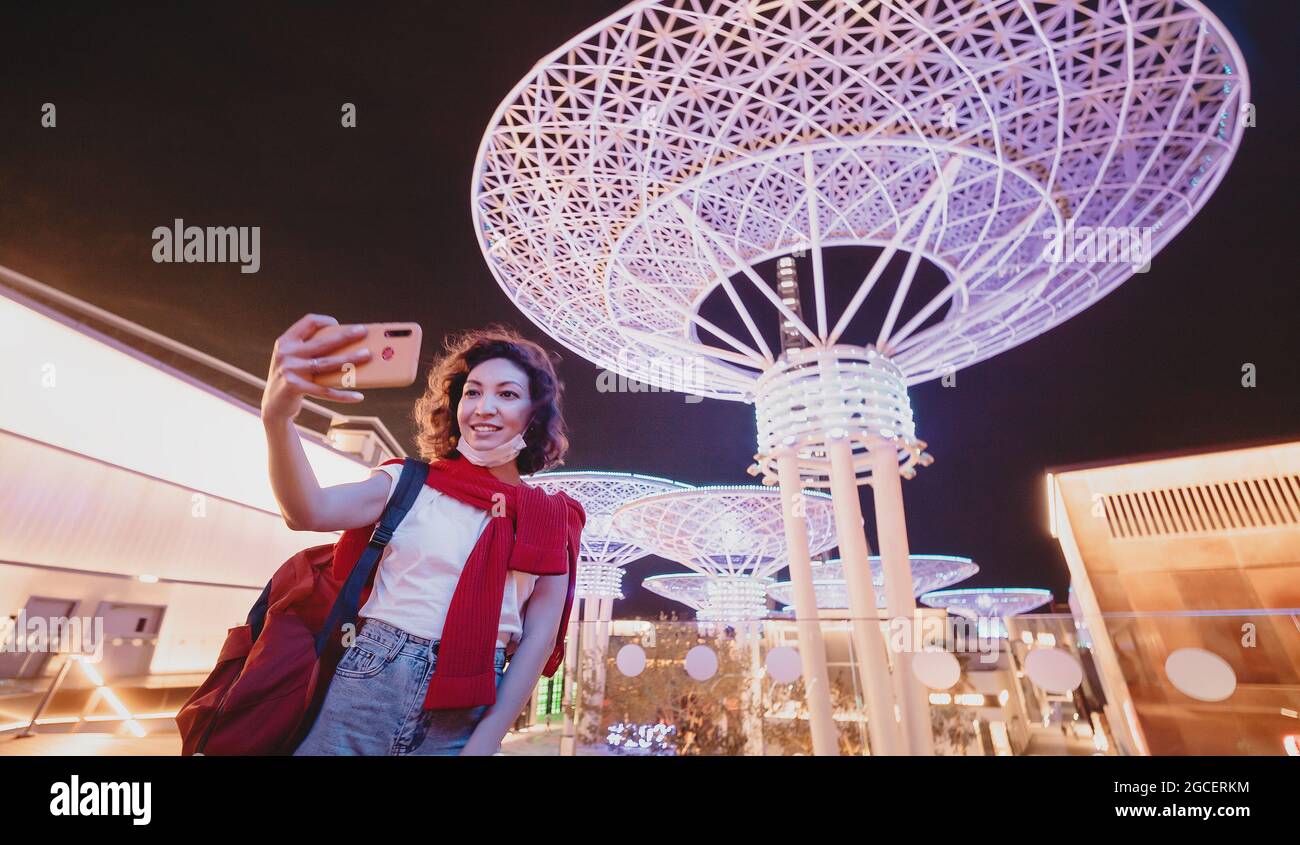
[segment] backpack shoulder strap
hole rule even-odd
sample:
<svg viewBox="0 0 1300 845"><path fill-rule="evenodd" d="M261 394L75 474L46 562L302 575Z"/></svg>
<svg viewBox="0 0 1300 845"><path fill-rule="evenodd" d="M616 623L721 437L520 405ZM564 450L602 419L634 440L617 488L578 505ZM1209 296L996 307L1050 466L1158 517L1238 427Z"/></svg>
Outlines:
<svg viewBox="0 0 1300 845"><path fill-rule="evenodd" d="M331 635L339 631L344 624L354 623L359 610L360 596L396 529L413 506L427 478L429 464L409 456L404 460L402 470L394 490L368 543L340 591L329 614L316 639L316 654L321 656L331 639Z"/></svg>
<svg viewBox="0 0 1300 845"><path fill-rule="evenodd" d="M401 473L396 483L396 487L385 508L370 540L372 545L379 541L381 549L388 544L397 527L405 517L417 499L419 491L426 481L429 468L427 463L409 457L404 460Z"/></svg>

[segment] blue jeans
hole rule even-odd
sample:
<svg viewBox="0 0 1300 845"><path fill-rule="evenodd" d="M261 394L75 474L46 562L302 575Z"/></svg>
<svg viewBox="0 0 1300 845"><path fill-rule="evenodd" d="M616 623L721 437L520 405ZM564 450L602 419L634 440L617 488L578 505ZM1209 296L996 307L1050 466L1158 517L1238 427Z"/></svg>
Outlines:
<svg viewBox="0 0 1300 845"><path fill-rule="evenodd" d="M488 707L423 710L424 699L436 662L436 641L416 636L376 618L362 619L355 641L340 658L319 713L310 731L294 752L294 756L315 755L458 755ZM496 682L499 688L506 661L505 649L498 647L495 653Z"/></svg>

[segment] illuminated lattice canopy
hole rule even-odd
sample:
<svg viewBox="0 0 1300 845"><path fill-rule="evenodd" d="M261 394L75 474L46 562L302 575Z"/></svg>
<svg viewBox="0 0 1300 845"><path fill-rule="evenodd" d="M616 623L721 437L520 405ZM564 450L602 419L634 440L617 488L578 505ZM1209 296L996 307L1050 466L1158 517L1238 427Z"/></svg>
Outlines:
<svg viewBox="0 0 1300 845"><path fill-rule="evenodd" d="M943 609L951 613L969 618L1008 617L1029 612L1049 603L1054 598L1050 590L1031 588L970 588L940 590L926 593L920 597L920 601L928 606Z"/></svg>
<svg viewBox="0 0 1300 845"><path fill-rule="evenodd" d="M968 558L940 555L911 555L910 560L914 596L942 589L972 576L979 571L978 565ZM812 572L818 607L826 609L841 609L850 607L849 598L841 559L833 559L822 563L813 562ZM869 556L869 561L879 609L886 606L883 568L880 556ZM768 591L772 598L786 605L793 605L793 583L788 581L774 583Z"/></svg>
<svg viewBox="0 0 1300 845"><path fill-rule="evenodd" d="M662 597L684 605L697 612L708 604L707 583L710 576L695 572L686 572L650 576L642 580L641 586L651 592Z"/></svg>
<svg viewBox="0 0 1300 845"><path fill-rule="evenodd" d="M694 572L650 576L642 581L642 586L651 592L687 606L696 612L696 618L702 621L736 622L757 620L767 616L765 593L772 581L770 577L759 578L739 576L728 579Z"/></svg>
<svg viewBox="0 0 1300 845"><path fill-rule="evenodd" d="M582 536L580 556L583 563L595 566L618 567L645 556L648 552L617 531L613 524L614 513L624 504L638 498L668 491L692 489L692 485L641 474L595 471L557 471L524 476L524 480L550 493L563 492L582 504L587 517Z"/></svg>
<svg viewBox="0 0 1300 845"><path fill-rule="evenodd" d="M812 348L842 344L847 329L861 319L876 347L915 385L1024 342L1085 308L1131 276L1137 262L1045 258L1049 236L1077 227L1144 229L1155 254L1193 217L1221 179L1240 142L1249 87L1238 49L1222 25L1196 0L885 0L881 2L684 0L633 3L543 58L501 103L482 140L472 187L472 208L483 252L496 279L519 308L558 341L601 366L659 387L727 399L751 399L755 380L778 356L767 333L779 320ZM806 314L793 312L754 266L787 253L801 254ZM823 251L848 246L879 248L875 263L848 279L827 280ZM946 279L937 291L911 285L922 258ZM839 298L827 296L829 281L850 283ZM709 318L706 299L732 310ZM899 274L888 268L905 256L908 266Z"/></svg>
<svg viewBox="0 0 1300 845"><path fill-rule="evenodd" d="M769 576L786 565L787 553L780 491L768 488L742 485L692 488L644 497L625 504L614 514L615 529L650 551L701 573L716 576ZM807 523L810 554L817 554L835 545L836 539L832 502L826 494L804 491L801 504Z"/></svg>

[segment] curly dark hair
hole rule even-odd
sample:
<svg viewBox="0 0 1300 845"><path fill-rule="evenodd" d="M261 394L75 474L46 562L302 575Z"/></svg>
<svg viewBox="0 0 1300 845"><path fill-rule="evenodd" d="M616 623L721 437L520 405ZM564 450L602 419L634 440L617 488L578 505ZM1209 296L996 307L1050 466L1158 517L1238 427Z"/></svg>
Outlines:
<svg viewBox="0 0 1300 845"><path fill-rule="evenodd" d="M569 446L566 427L561 410L562 384L553 367L560 359L557 353L549 353L508 326L493 324L483 328L451 335L444 341L445 353L433 362L423 395L414 403L413 416L418 428L416 440L421 458L430 462L451 457L461 435L456 413L470 371L484 361L496 358L506 359L518 365L528 376L532 420L523 433L527 445L516 458L517 470L525 475L546 470L562 463Z"/></svg>

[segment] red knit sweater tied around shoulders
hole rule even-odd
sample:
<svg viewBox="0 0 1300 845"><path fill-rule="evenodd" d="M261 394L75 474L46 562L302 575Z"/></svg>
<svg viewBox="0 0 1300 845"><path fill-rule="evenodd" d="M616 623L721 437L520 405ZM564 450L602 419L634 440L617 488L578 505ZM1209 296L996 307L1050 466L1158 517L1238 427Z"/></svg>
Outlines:
<svg viewBox="0 0 1300 845"><path fill-rule="evenodd" d="M426 483L436 490L491 514L488 524L470 554L455 589L444 625L435 666L423 709L465 708L493 704L496 692L494 654L508 569L536 575L568 575L567 594L554 648L542 672L552 677L563 659L565 634L574 599L578 551L586 514L580 503L562 492L553 494L523 485L513 486L500 481L485 468L458 457L431 462ZM346 531L336 546L332 572L342 583L367 546L374 526ZM360 598L363 607L373 586L373 574Z"/></svg>

